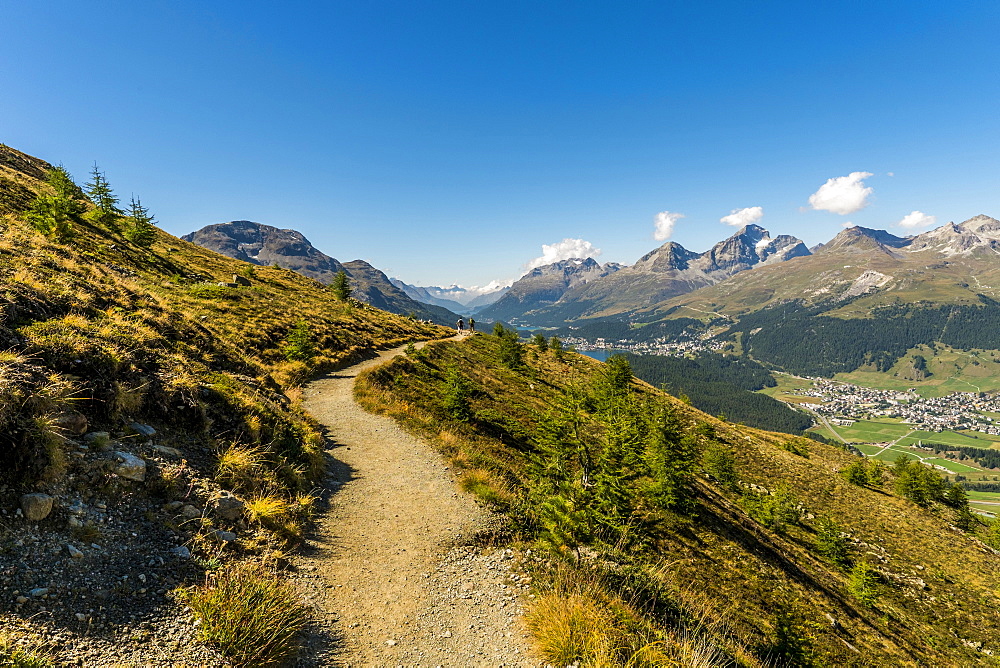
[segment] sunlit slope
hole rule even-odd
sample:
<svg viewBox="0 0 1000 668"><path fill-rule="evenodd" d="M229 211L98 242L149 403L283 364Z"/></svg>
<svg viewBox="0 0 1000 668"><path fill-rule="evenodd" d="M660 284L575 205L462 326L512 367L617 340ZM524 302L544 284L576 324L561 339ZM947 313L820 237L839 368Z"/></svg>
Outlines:
<svg viewBox="0 0 1000 668"><path fill-rule="evenodd" d="M400 359L368 375L359 396L370 407L387 412L412 429L434 438L460 469L464 485L510 516L512 537L547 555L536 566L536 594L550 615L563 614L575 595L583 597L592 620L614 620L603 639L625 649L611 654L579 654L590 665L658 665L648 647L657 646L673 661L698 647L724 665L991 665L1000 625L996 616L999 556L970 533L954 528L959 512L938 502L923 508L892 493L893 477L869 486L850 485L838 472L858 459L843 450L802 439L727 424L633 380L629 395L654 412L665 405L679 417L682 435L673 448L677 468L689 460L691 473L675 506L654 503L658 475L646 449L619 463L621 503L630 513L619 521L629 529L605 534L600 518L571 550L550 523L554 506L567 513L559 531L567 532L584 507L559 506L594 493L608 471L595 464L579 498L552 483L551 443L545 436L568 401L574 408L577 442L584 443L593 462L600 462L626 427L622 419L600 411L603 365L572 353L560 361L552 351L524 350L524 366L506 366L504 346L496 336L481 336L462 342L431 345L424 355ZM839 566L817 546L817 536L828 532L830 519L845 538L846 555ZM858 568L870 568L871 598L858 591ZM720 472L719 458L728 451L734 458L735 481ZM540 646L551 646L552 625L535 625ZM780 507L791 508L784 523L767 514ZM562 463L577 473L580 465L570 455Z"/></svg>
<svg viewBox="0 0 1000 668"><path fill-rule="evenodd" d="M259 402L270 405L277 414L287 413L287 402L277 391L303 381L310 372L377 349L413 339L443 336L447 331L354 302L338 300L331 291L315 281L281 268L252 266L192 245L155 228L149 246L138 245L122 237L120 221L105 226L92 221L93 204L79 198L80 214L71 218L68 239L48 239L33 228L26 211L36 196L54 192L43 179L53 170L49 164L0 144L0 200L5 207L0 226L0 349L9 350L13 359L28 359L39 368L68 377L74 387L73 407L87 415L93 424L116 428L121 419L149 414L183 425L224 425ZM225 387L232 413L229 418L211 417L205 423L206 406L220 397L214 386Z"/></svg>

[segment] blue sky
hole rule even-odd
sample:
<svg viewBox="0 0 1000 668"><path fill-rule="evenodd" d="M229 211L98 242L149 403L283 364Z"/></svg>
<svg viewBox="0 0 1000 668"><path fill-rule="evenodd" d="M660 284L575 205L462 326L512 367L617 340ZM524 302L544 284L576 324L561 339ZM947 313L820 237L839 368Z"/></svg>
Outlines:
<svg viewBox="0 0 1000 668"><path fill-rule="evenodd" d="M960 221L982 212L1000 218L1000 54L996 41L1000 11L996 2L436 2L52 2L0 4L4 48L0 60L0 141L70 169L80 182L96 160L120 195L137 194L169 232L180 235L211 223L245 219L301 230L317 246L340 260L361 258L413 284L471 284L517 276L528 262L567 237L603 250L598 260L630 263L664 241L654 238L654 220L660 212L680 213L670 238L697 252L735 231L719 221L733 210L762 207L761 226L815 243L828 240L848 222L910 234L898 221ZM832 199L844 214L810 208L809 197L829 180L859 172L868 176L832 183Z"/></svg>

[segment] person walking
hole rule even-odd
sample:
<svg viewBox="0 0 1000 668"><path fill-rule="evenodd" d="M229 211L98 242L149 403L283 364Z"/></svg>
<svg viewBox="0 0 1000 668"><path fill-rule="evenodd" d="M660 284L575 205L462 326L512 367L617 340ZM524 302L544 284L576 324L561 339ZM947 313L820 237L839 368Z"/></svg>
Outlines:
<svg viewBox="0 0 1000 668"><path fill-rule="evenodd" d="M470 317L469 322L469 329L470 333L474 334L475 332L475 322L474 318Z"/></svg>
<svg viewBox="0 0 1000 668"><path fill-rule="evenodd" d="M459 334L463 333L464 329L464 320L460 317L457 323L457 330Z"/></svg>

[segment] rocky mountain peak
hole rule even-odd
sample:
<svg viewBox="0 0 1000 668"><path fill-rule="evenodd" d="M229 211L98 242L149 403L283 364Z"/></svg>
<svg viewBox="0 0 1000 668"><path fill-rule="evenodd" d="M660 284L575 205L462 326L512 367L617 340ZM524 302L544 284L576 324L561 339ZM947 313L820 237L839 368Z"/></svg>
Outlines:
<svg viewBox="0 0 1000 668"><path fill-rule="evenodd" d="M950 222L916 236L906 250L914 252L929 250L948 256L967 254L983 248L993 248L1000 245L1000 221L981 214L958 225Z"/></svg>
<svg viewBox="0 0 1000 668"><path fill-rule="evenodd" d="M1000 239L1000 221L989 216L980 214L961 223L958 227L965 231L987 239Z"/></svg>
<svg viewBox="0 0 1000 668"><path fill-rule="evenodd" d="M689 251L678 243L670 241L643 256L633 265L633 269L643 271L662 272L687 269L690 261L697 258L699 254Z"/></svg>
<svg viewBox="0 0 1000 668"><path fill-rule="evenodd" d="M755 224L749 224L739 229L731 238L743 238L755 242L769 237L769 232L764 228Z"/></svg>
<svg viewBox="0 0 1000 668"><path fill-rule="evenodd" d="M895 255L895 249L903 248L911 244L912 238L898 237L882 230L878 230L857 226L853 226L843 230L834 237L831 241L819 248L817 252L827 253L839 250L851 250L857 252L876 251Z"/></svg>
<svg viewBox="0 0 1000 668"><path fill-rule="evenodd" d="M768 231L760 226L751 224L740 229L736 234L717 244L700 258L698 265L705 273L731 275L766 262L783 261L794 257L811 254L805 245L798 239L789 235L782 235L772 240Z"/></svg>
<svg viewBox="0 0 1000 668"><path fill-rule="evenodd" d="M360 260L343 264L314 247L304 235L295 230L283 229L246 220L210 225L181 237L183 239L227 256L258 265L278 265L327 284L331 283L338 272L344 271L351 281L354 297L371 305L398 314L415 313L418 317L430 319L441 324L450 324L458 317L452 312L439 306L427 305L414 300L390 282L383 272Z"/></svg>
<svg viewBox="0 0 1000 668"><path fill-rule="evenodd" d="M558 261L554 263L535 268L528 272L525 277L538 277L556 274L560 274L567 276L602 270L601 265L594 259L590 257L586 258L574 258Z"/></svg>

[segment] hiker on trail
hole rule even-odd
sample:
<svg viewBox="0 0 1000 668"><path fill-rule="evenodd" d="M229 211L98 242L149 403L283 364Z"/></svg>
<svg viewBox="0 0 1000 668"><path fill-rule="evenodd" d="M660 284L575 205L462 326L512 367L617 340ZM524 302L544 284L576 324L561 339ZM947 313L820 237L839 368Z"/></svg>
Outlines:
<svg viewBox="0 0 1000 668"><path fill-rule="evenodd" d="M470 333L475 333L475 321L474 319L470 317L469 322L469 327Z"/></svg>
<svg viewBox="0 0 1000 668"><path fill-rule="evenodd" d="M464 322L462 318L459 318L458 322L457 323L457 331L461 334L464 330Z"/></svg>

